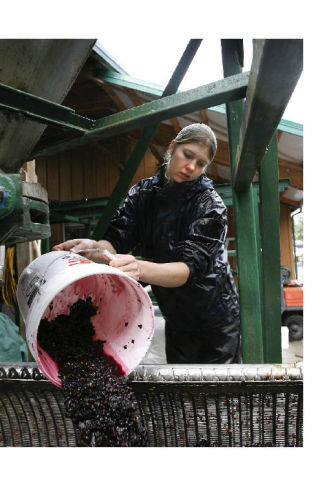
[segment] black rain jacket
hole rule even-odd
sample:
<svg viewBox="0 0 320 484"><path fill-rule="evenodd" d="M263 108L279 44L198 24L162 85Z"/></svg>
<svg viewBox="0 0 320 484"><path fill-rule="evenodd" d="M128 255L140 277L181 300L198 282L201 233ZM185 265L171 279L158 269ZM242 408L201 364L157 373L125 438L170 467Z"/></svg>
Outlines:
<svg viewBox="0 0 320 484"><path fill-rule="evenodd" d="M214 189L212 181L204 174L195 180L188 182L168 184L164 178L165 164L154 177L144 179L130 189L123 205L114 216L105 238L112 243L117 252L124 254L132 251L136 255L141 255L143 259L159 263L183 261L190 268L190 274L186 284L177 288L168 288L152 285L152 289L166 322L166 351L168 363L237 363L241 362L240 351L240 327L238 295L226 256L225 241L227 230L227 219L226 208L221 198Z"/></svg>

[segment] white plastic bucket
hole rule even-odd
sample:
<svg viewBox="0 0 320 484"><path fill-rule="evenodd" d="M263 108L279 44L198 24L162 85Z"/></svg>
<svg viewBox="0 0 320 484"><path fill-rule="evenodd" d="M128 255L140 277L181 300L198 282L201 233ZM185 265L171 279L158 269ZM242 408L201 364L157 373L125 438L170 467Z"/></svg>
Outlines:
<svg viewBox="0 0 320 484"><path fill-rule="evenodd" d="M26 337L28 346L38 365L41 370L51 382L60 387L62 386L58 373L58 364L39 345L37 339L38 329L41 319L46 318L50 321L60 314L69 314L71 305L79 299L85 299L91 296L93 305L98 307L97 314L90 319L95 329L94 339L100 339L105 341L103 348L105 354L113 358L120 367L125 375L129 374L142 360L150 345L154 330L154 319L152 303L147 293L139 283L121 271L108 265L95 263L79 254L63 251L53 251L37 258L23 271L19 280L17 290L17 298L20 310L26 326Z"/></svg>

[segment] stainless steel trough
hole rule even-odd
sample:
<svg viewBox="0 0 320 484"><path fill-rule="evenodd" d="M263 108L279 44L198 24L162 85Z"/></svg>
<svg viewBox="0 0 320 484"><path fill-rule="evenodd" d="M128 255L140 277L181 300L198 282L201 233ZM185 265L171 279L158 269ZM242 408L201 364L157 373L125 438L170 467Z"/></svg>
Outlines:
<svg viewBox="0 0 320 484"><path fill-rule="evenodd" d="M247 447L284 446L303 446L303 364L289 365L258 365L164 365L150 365L140 366L127 378L134 392L137 412L148 431L150 446L170 447L191 446ZM72 421L64 416L63 392L47 380L34 363L0 363L0 446L77 446L77 436Z"/></svg>

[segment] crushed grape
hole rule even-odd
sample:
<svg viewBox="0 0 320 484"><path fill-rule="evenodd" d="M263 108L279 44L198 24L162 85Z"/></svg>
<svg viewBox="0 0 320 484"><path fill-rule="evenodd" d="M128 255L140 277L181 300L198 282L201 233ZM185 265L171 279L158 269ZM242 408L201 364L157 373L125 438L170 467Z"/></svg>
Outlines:
<svg viewBox="0 0 320 484"><path fill-rule="evenodd" d="M78 432L78 445L95 447L102 446L120 447L143 446L148 446L147 433L136 414L133 399L133 393L127 384L120 368L114 361L103 353L103 340L93 340L95 331L90 319L97 313L97 308L92 304L91 297L84 300L80 299L71 306L69 315L59 315L53 320L49 321L45 318L41 320L38 332L38 343L57 362L62 383L66 416L72 419Z"/></svg>

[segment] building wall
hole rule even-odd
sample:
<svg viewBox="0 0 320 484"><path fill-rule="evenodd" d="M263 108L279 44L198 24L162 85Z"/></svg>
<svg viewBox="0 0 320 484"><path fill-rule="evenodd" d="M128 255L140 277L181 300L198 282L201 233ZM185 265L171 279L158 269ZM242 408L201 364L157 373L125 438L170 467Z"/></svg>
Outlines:
<svg viewBox="0 0 320 484"><path fill-rule="evenodd" d="M49 199L62 201L77 200L104 197L109 197L112 193L118 181L126 160L130 154L133 144L129 142L125 148L125 152L122 157L113 152L89 146L85 146L79 149L46 158L41 158L36 161L36 170L39 182L47 189ZM153 154L148 150L139 167L130 186L142 178L151 176L155 173L157 165L157 161Z"/></svg>

